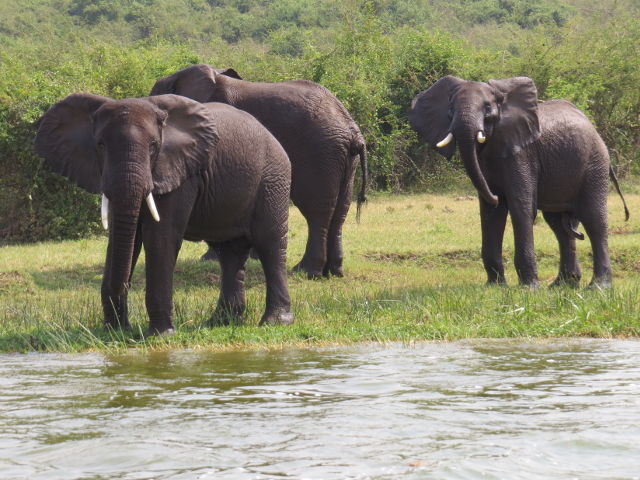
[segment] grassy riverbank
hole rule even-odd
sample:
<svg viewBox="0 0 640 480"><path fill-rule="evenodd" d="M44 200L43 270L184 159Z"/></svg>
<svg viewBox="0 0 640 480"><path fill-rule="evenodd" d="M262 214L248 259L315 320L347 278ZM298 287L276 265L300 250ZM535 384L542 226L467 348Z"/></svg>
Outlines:
<svg viewBox="0 0 640 480"><path fill-rule="evenodd" d="M448 340L475 337L517 337L578 336L619 337L640 336L640 193L626 193L632 219L625 223L620 198L610 195L610 247L614 272L614 289L606 291L544 287L534 291L519 287L513 265L513 238L510 228L505 235L505 256L509 288L484 287L485 275L480 258L480 234L477 199L468 194L374 196L365 208L359 225L355 223L355 211L351 212L344 231L346 277L312 281L290 273L289 281L296 324L290 327L257 328L264 301L264 280L258 262L250 260L247 277L248 311L246 325L212 329L201 327L217 302L219 268L216 263L197 261L205 249L203 245L184 242L175 277L175 320L179 333L168 339L141 340L140 332L148 326L144 304L143 255L136 271L129 304L135 334L109 333L102 328L99 294L106 238L0 247L0 351L67 351L175 348L200 348L271 347L378 341ZM534 228L541 283L546 285L556 276L558 257L556 239L540 215ZM307 233L301 215L293 207L290 228L289 267L294 265L302 253ZM583 286L591 279L590 245L586 240L578 245L583 271Z"/></svg>

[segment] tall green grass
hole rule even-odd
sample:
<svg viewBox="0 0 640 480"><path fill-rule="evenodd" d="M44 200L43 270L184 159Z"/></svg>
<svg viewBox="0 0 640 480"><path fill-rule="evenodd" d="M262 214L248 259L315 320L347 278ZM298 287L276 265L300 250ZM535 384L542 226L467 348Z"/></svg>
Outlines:
<svg viewBox="0 0 640 480"><path fill-rule="evenodd" d="M144 254L137 268L129 300L133 332L107 331L102 326L100 287L106 242L104 237L73 241L52 242L0 248L0 351L110 351L185 348L199 349L272 348L368 342L407 342L484 337L560 337L564 336L625 337L640 335L640 281L640 194L627 195L633 217L625 223L618 196L610 197L610 247L614 272L614 288L606 290L585 288L592 274L589 241L579 242L578 248L583 270L583 288L546 288L557 272L558 253L555 238L542 219L537 220L534 230L541 286L537 291L518 286L512 262L513 242L510 229L505 236L505 257L509 287L484 287L485 276L480 257L480 241L477 199L467 193L443 195L375 195L366 206L359 225L350 214L345 227L345 277L310 281L297 274L288 275L296 323L289 327L256 327L264 306L265 280L258 262L249 260L247 276L248 308L244 324L218 328L203 327L217 301L220 270L217 263L197 261L205 249L203 244L184 242L175 274L174 298L177 333L174 337L144 340L141 335L148 323L144 303ZM306 225L294 207L291 211L288 263L291 268L301 257L306 239Z"/></svg>

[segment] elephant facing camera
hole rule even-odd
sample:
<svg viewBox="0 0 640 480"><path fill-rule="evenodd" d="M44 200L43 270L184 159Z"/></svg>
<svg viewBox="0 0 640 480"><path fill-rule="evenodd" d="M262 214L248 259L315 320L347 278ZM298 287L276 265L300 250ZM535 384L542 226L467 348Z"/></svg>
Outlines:
<svg viewBox="0 0 640 480"><path fill-rule="evenodd" d="M291 168L287 155L275 138L251 115L224 104L201 104L185 97L170 95L120 100L85 93L71 95L52 106L41 118L35 142L36 151L50 168L90 192L102 194L102 223L109 233L101 295L106 327L129 329L127 295L135 265L143 247L146 259L146 307L149 318L148 336L173 334L173 274L182 240L205 241L218 250L222 272L219 299L211 323L219 325L218 319L242 318L245 310L245 264L252 246L259 254L266 280L266 306L260 324L289 324L293 322L286 273L287 224Z"/></svg>
<svg viewBox="0 0 640 480"><path fill-rule="evenodd" d="M608 184L610 177L622 200L626 218L629 213L610 162L608 150L595 128L584 114L571 103L561 100L539 102L535 84L529 77L517 77L485 82L467 81L451 76L445 76L413 99L408 116L412 127L423 141L449 159L458 148L466 171L479 196L482 239L482 258L489 283L505 283L502 248L507 215L511 217L515 242L515 267L521 284L532 286L539 284L533 238L533 221L539 209L557 238L560 251L560 268L553 285L566 284L577 286L582 278L576 252L576 240L585 238L577 229L580 222L591 242L594 269L591 284L595 286L610 286L612 277L608 246L608 217L607 206Z"/></svg>

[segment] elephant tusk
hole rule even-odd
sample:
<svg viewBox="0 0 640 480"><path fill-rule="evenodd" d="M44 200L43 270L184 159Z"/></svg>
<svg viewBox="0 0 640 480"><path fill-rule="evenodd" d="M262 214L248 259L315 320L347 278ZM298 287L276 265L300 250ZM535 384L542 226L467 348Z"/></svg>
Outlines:
<svg viewBox="0 0 640 480"><path fill-rule="evenodd" d="M101 217L103 228L108 231L108 221L109 201L105 194L102 195L101 210Z"/></svg>
<svg viewBox="0 0 640 480"><path fill-rule="evenodd" d="M479 131L477 135L477 141L482 144L486 142L486 137L485 137L483 132L481 131Z"/></svg>
<svg viewBox="0 0 640 480"><path fill-rule="evenodd" d="M450 131L447 136L442 140L435 145L439 148L441 148L447 146L451 141L453 139L453 135Z"/></svg>
<svg viewBox="0 0 640 480"><path fill-rule="evenodd" d="M154 201L152 193L148 193L150 194L146 197L146 202L152 216L156 222L160 222L160 218Z"/></svg>

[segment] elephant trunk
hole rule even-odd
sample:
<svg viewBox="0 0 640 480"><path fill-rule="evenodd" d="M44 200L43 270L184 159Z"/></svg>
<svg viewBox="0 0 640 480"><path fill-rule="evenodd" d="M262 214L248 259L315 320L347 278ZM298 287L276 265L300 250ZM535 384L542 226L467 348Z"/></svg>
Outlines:
<svg viewBox="0 0 640 480"><path fill-rule="evenodd" d="M129 281L133 260L133 254L140 213L151 186L150 174L145 168L141 168L134 162L124 162L123 168L117 172L109 171L105 191L106 196L109 200L109 241L111 252L111 261L107 266L110 270L105 274L109 280L109 288L113 295L117 296L122 295Z"/></svg>
<svg viewBox="0 0 640 480"><path fill-rule="evenodd" d="M112 247L112 258L109 275L110 283L109 287L113 295L118 296L122 295L129 281L131 270L136 235L140 209L142 205L142 196L138 203L138 207L134 210L127 209L127 211L122 210L114 204L114 211L112 217L112 222L110 226L109 241Z"/></svg>
<svg viewBox="0 0 640 480"><path fill-rule="evenodd" d="M455 136L458 143L460 152L466 171L472 182L482 199L494 207L498 205L498 197L492 193L480 168L478 159L476 141L483 143L485 139L482 122L464 122L462 127L455 128ZM476 123L480 124L475 127Z"/></svg>

